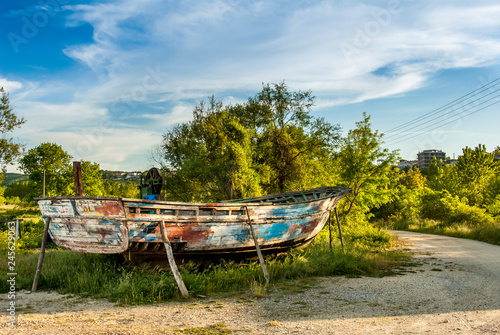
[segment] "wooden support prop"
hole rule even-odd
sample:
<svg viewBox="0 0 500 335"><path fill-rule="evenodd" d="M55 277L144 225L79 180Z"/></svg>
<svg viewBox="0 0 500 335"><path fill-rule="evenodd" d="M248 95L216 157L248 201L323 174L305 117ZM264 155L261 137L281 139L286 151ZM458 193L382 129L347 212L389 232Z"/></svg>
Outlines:
<svg viewBox="0 0 500 335"><path fill-rule="evenodd" d="M332 245L332 232L331 221L331 217L332 213L330 209L328 220L329 232L329 246L331 251L333 250Z"/></svg>
<svg viewBox="0 0 500 335"><path fill-rule="evenodd" d="M159 222L160 224L160 228L162 239L164 243L170 267L179 288L182 296L185 298L189 298L189 294L187 289L184 283L181 275L176 264L171 245L168 239L167 232L166 234L164 222L163 220Z"/></svg>
<svg viewBox="0 0 500 335"><path fill-rule="evenodd" d="M82 177L81 162L77 161L76 160L73 164L74 181L75 189L75 195L78 196L85 196L83 188Z"/></svg>
<svg viewBox="0 0 500 335"><path fill-rule="evenodd" d="M335 211L336 219L338 227L340 240L341 241L342 249L344 249L344 243L342 234L341 229L338 213L337 209L335 206Z"/></svg>
<svg viewBox="0 0 500 335"><path fill-rule="evenodd" d="M38 261L34 279L31 292L36 292L39 278L41 271L42 266L45 253L46 241L47 241L48 231L51 219L49 218L44 218L43 220L45 224L42 239L41 248Z"/></svg>
<svg viewBox="0 0 500 335"><path fill-rule="evenodd" d="M248 219L248 225L249 223L251 233L254 240L255 245L261 267L264 275L265 280L266 278L266 283L269 283L270 279L270 277L261 251L259 246L258 241L253 228L250 215L249 210L247 206L245 206Z"/></svg>

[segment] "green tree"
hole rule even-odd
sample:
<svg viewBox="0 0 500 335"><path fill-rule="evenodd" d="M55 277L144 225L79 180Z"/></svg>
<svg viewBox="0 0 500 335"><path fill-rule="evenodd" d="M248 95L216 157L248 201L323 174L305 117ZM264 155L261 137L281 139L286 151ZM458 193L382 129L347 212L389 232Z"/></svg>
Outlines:
<svg viewBox="0 0 500 335"><path fill-rule="evenodd" d="M314 118L311 114L314 98L310 91L291 92L284 82L264 85L262 91L249 99L246 103L233 106L226 106L212 96L207 104L202 101L193 111L193 121L178 125L164 134L162 151L166 162L164 169L167 173L166 188L173 194L173 198L189 201L194 198L212 199L245 197L330 184L332 180L332 162L330 157L339 141L339 126L333 126L321 118Z"/></svg>
<svg viewBox="0 0 500 335"><path fill-rule="evenodd" d="M400 218L411 219L415 217L420 213L422 196L427 192L426 179L421 173L419 169L416 166L412 169L411 169L397 173L391 179L390 190L392 190L391 201L383 205L378 209L372 211L378 219L389 219ZM393 171L394 173L399 171L396 167ZM396 184L393 180L397 180Z"/></svg>
<svg viewBox="0 0 500 335"><path fill-rule="evenodd" d="M0 131L1 135L0 144L0 167L2 171L5 171L6 165L13 163L19 158L22 153L22 145L18 143L15 143L12 137L6 135L26 122L24 118L16 116L11 107L10 104L8 93L5 92L3 87L0 87Z"/></svg>
<svg viewBox="0 0 500 335"><path fill-rule="evenodd" d="M42 196L43 188L44 170L45 172L45 196L57 196L66 195L71 192L70 183L72 179L72 171L70 168L71 156L58 145L54 143L45 142L32 149L28 150L27 154L20 160L20 169L28 176L33 186L33 191L30 197Z"/></svg>
<svg viewBox="0 0 500 335"><path fill-rule="evenodd" d="M5 189L4 197L12 197L10 198L18 197L22 202L30 193L32 188L29 182L27 181L21 181L23 182L18 182L9 184Z"/></svg>
<svg viewBox="0 0 500 335"><path fill-rule="evenodd" d="M107 180L103 180L103 186L102 195L105 196L115 197L134 198L139 198L140 196L138 185L132 182L126 181L128 182L123 182Z"/></svg>
<svg viewBox="0 0 500 335"><path fill-rule="evenodd" d="M252 166L250 140L248 133L235 117L229 114L227 110L223 109L222 102L216 100L212 97L208 106L202 101L195 109L193 113L194 118L191 122L178 125L163 135L163 143L164 157L167 165L163 167L166 172L165 186L170 196L176 199L187 201L215 201L240 197L246 197L260 194L259 178Z"/></svg>
<svg viewBox="0 0 500 335"><path fill-rule="evenodd" d="M342 202L341 212L345 218L348 215L353 211L360 216L369 213L370 209L378 207L391 200L391 191L389 186L391 182L391 165L396 162L397 155L397 151L390 152L387 148L383 148L382 134L371 129L370 117L363 113L363 120L356 123L356 128L348 132L348 136L342 140L339 152L336 154L335 161L340 184L351 188L353 191L346 196L346 200Z"/></svg>
<svg viewBox="0 0 500 335"><path fill-rule="evenodd" d="M408 171L402 173L401 176L400 183L405 186L405 187L414 189L415 188L423 188L426 184L426 177L421 174L420 169L417 168L419 167L414 166L413 169L409 169Z"/></svg>
<svg viewBox="0 0 500 335"><path fill-rule="evenodd" d="M458 157L458 161L456 165L457 172L461 187L460 196L468 199L470 205L476 205L480 206L484 205L487 194L488 185L493 176L498 172L500 167L499 163L494 161L494 153L488 153L484 145L479 144L474 150L468 147L462 150L464 155Z"/></svg>
<svg viewBox="0 0 500 335"><path fill-rule="evenodd" d="M74 185L72 157L58 144L45 142L28 151L20 161L20 168L25 174L29 176L29 180L32 187L30 198L43 196L43 188L44 170L45 172L45 196L52 196L75 195ZM99 169L99 164L86 161L82 161L82 179L85 195L92 196L97 196L102 195L103 186Z"/></svg>
<svg viewBox="0 0 500 335"><path fill-rule="evenodd" d="M253 97L249 98L246 104L230 108L230 112L238 118L239 122L245 126L253 137L253 159L259 174L268 175L268 183L263 183L266 193L278 192L307 187L311 184L308 174L310 168L314 167L317 172L321 171L316 163L320 161L326 162L330 154L334 151L340 137L340 127L332 125L321 118L314 118L311 114L311 109L314 104L314 97L310 91L301 91L293 92L289 91L285 81L277 84L269 84L263 85L262 91ZM313 178L313 183L317 182L317 178Z"/></svg>
<svg viewBox="0 0 500 335"><path fill-rule="evenodd" d="M101 196L103 193L103 186L102 175L99 164L97 163L81 160L82 178L82 183L84 192L86 196ZM71 188L72 192L67 195L74 194L74 187L71 187L71 185L74 185L74 178L70 178L71 182L70 188Z"/></svg>

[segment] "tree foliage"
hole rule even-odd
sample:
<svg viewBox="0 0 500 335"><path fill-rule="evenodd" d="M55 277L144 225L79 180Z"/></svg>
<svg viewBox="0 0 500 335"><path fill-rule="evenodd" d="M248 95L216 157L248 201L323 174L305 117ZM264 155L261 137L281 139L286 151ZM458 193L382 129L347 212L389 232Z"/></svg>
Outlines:
<svg viewBox="0 0 500 335"><path fill-rule="evenodd" d="M70 183L72 179L72 171L70 170L71 156L58 145L54 143L45 142L34 148L29 150L25 156L20 161L20 168L29 178L33 186L32 196L41 196L43 192L43 177L45 171L45 196L52 196L66 195L71 192Z"/></svg>
<svg viewBox="0 0 500 335"><path fill-rule="evenodd" d="M103 183L101 178L102 174L100 170L100 166L98 163L87 161L81 160L82 180L83 189L86 196L103 196ZM70 181L71 194L75 194L73 184L74 186L73 171L70 167L71 172Z"/></svg>
<svg viewBox="0 0 500 335"><path fill-rule="evenodd" d="M5 92L3 87L0 87L0 131L1 135L0 142L0 167L2 171L5 171L6 165L14 162L22 155L22 145L18 143L15 143L13 138L6 135L14 130L14 129L19 127L26 122L23 117L19 117L15 114L10 106L9 94Z"/></svg>
<svg viewBox="0 0 500 335"><path fill-rule="evenodd" d="M391 180L391 166L395 163L397 156L397 151L390 152L387 148L382 147L382 137L384 136L377 131L372 130L369 116L364 112L363 120L356 123L356 128L348 132L348 136L342 140L339 152L336 154L335 163L339 178L339 183L351 188L352 192L346 196L346 201L343 202L342 211L344 215L347 215L353 210L361 214L368 213L371 208L379 207L390 200L390 191L388 186Z"/></svg>
<svg viewBox="0 0 500 335"><path fill-rule="evenodd" d="M29 182L30 181L24 181L20 182L17 182L9 184L5 189L4 196L7 198L11 198L18 197L20 201L23 201L31 192L31 186Z"/></svg>
<svg viewBox="0 0 500 335"><path fill-rule="evenodd" d="M129 181L124 182L107 180L103 180L103 184L102 195L104 196L115 197L132 198L132 199L140 197L140 192L137 184Z"/></svg>
<svg viewBox="0 0 500 335"><path fill-rule="evenodd" d="M167 171L166 186L173 198L186 201L203 200L208 201L255 196L265 193L272 193L318 186L324 183L323 177L331 178L331 172L324 167L331 165L330 156L337 143L339 136L339 127L331 125L322 119L313 117L310 113L314 98L310 91L289 92L287 85L283 82L278 84L264 85L262 91L243 104L228 106L212 97L207 104L203 101L194 109L192 121L178 125L164 134L162 147Z"/></svg>
<svg viewBox="0 0 500 335"><path fill-rule="evenodd" d="M500 167L499 163L494 161L494 153L487 153L486 147L480 144L474 149L467 147L463 149L463 155L458 157L458 162L456 165L458 180L461 186L461 196L466 197L471 205L476 205L480 206L484 205L488 185L493 176L500 171Z"/></svg>
<svg viewBox="0 0 500 335"><path fill-rule="evenodd" d="M72 162L72 156L67 153L61 146L54 143L45 142L27 152L20 161L20 169L28 176L32 190L30 198L43 196L43 177L45 171L45 196L75 195ZM102 186L101 175L99 169L99 164L86 161L82 161L82 179L85 195L92 196L97 196L102 195Z"/></svg>
<svg viewBox="0 0 500 335"><path fill-rule="evenodd" d="M230 115L227 110L223 110L222 102L215 100L213 96L208 107L202 102L193 111L194 120L190 122L178 125L163 135L163 141L164 156L168 164L165 168L167 172L165 187L174 198L186 201L205 201L229 199L236 197L245 197L257 195L261 192L255 171L252 167L250 143L250 138L248 133L235 117Z"/></svg>
<svg viewBox="0 0 500 335"><path fill-rule="evenodd" d="M239 121L253 134L254 152L253 159L257 167L269 173L269 180L262 184L267 193L271 193L303 188L310 183L308 179L308 172L310 168L315 168L315 161L324 160L333 152L337 145L340 137L340 127L327 122L322 118L314 118L311 114L311 109L314 104L314 97L311 91L304 91L290 92L285 82L263 85L262 91L249 99L247 103L230 109L231 113L237 116Z"/></svg>
<svg viewBox="0 0 500 335"><path fill-rule="evenodd" d="M495 190L499 191L495 186L496 176L500 168L500 163L494 160L494 153L487 153L485 146L480 144L474 149L467 147L462 150L463 155L459 156L457 164L451 165L444 165L434 159L427 170L428 186L432 189L439 192L445 190L450 194L466 200L470 205L482 207L496 197Z"/></svg>

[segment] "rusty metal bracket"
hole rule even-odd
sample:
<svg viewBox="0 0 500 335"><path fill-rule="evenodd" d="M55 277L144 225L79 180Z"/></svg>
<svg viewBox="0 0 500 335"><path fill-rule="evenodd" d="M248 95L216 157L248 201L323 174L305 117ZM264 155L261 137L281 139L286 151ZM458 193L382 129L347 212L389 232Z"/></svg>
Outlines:
<svg viewBox="0 0 500 335"><path fill-rule="evenodd" d="M159 221L159 222L162 239L165 246L166 251L169 264L175 279L180 290L181 294L184 298L189 298L189 294L187 289L184 283L181 275L176 264L171 245L165 230L164 220Z"/></svg>
<svg viewBox="0 0 500 335"><path fill-rule="evenodd" d="M247 214L248 222L252 236L253 237L256 249L259 259L262 270L267 283L269 283L270 279L270 277L261 251L259 246L258 241L253 228L249 211L248 206L244 206Z"/></svg>

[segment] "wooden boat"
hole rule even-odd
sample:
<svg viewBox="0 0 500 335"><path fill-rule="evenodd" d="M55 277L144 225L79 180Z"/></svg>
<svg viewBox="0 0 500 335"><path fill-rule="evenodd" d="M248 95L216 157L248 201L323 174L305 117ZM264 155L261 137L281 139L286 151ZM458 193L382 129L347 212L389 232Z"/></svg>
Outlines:
<svg viewBox="0 0 500 335"><path fill-rule="evenodd" d="M256 241L262 252L276 252L311 242L324 226L328 219L332 210L337 204L351 189L343 187L321 187L305 191L290 192L245 199L231 200L218 203L189 203L120 198L77 196L36 198L42 214L48 225L49 235L56 245L64 249L87 253L122 254L129 259L155 255L165 255L164 239L162 239L162 227L174 255L198 257L208 255L215 255L221 257L256 251Z"/></svg>

